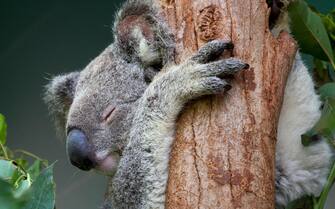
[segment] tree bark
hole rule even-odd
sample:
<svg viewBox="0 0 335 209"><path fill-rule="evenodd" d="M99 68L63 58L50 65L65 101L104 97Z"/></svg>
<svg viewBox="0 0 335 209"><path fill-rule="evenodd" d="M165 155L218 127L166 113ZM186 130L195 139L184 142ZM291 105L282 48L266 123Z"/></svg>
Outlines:
<svg viewBox="0 0 335 209"><path fill-rule="evenodd" d="M176 60L180 61L191 52L195 51L207 41L215 39L231 40L235 46L232 55L241 59L250 64L251 68L238 74L232 82L233 87L228 93L204 98L187 106L179 119L173 151L171 153L166 205L167 209L186 209L190 208L227 209L243 208L248 209L274 209L274 182L276 131L287 77L296 53L296 45L293 39L286 33L282 33L276 39L268 29L269 9L264 0L160 0L162 11L175 35L176 41Z"/></svg>

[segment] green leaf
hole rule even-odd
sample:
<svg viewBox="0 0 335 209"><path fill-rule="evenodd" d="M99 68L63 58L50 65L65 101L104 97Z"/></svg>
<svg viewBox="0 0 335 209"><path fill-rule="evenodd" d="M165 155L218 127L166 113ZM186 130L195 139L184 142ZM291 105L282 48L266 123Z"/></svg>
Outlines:
<svg viewBox="0 0 335 209"><path fill-rule="evenodd" d="M312 129L308 131L302 135L301 136L301 141L304 146L308 146L312 144L314 142L316 142L320 140L320 138L318 134L315 129Z"/></svg>
<svg viewBox="0 0 335 209"><path fill-rule="evenodd" d="M24 205L27 200L28 196L28 193L27 195L23 195L19 197L16 197L12 185L6 181L2 179L0 179L0 209L21 209Z"/></svg>
<svg viewBox="0 0 335 209"><path fill-rule="evenodd" d="M7 132L7 125L5 121L5 117L1 114L0 115L0 142L3 146L6 142Z"/></svg>
<svg viewBox="0 0 335 209"><path fill-rule="evenodd" d="M30 199L23 209L34 209L38 208L49 209L54 209L55 201L55 185L53 179L53 164L42 171L41 173L36 179L33 183L31 187L31 195L32 195Z"/></svg>
<svg viewBox="0 0 335 209"><path fill-rule="evenodd" d="M326 100L328 98L335 98L335 84L333 81L332 83L328 83L324 85L319 88L319 93L322 100Z"/></svg>
<svg viewBox="0 0 335 209"><path fill-rule="evenodd" d="M12 189L11 189L13 194L15 198L20 198L29 188L31 184L31 181L29 175L27 175L11 161L7 160L0 160L0 179L10 184ZM0 189L1 191L1 186Z"/></svg>
<svg viewBox="0 0 335 209"><path fill-rule="evenodd" d="M1 179L6 181L10 183L12 179L13 175L14 175L17 168L13 163L12 161L4 160L0 160L0 177Z"/></svg>
<svg viewBox="0 0 335 209"><path fill-rule="evenodd" d="M334 41L335 41L335 9L333 9L330 13L326 15L320 14L321 17L325 27L326 27L326 29L330 38Z"/></svg>
<svg viewBox="0 0 335 209"><path fill-rule="evenodd" d="M313 208L312 199L310 196L306 196L302 197L291 202L284 208L287 209L300 209L302 208L307 209L311 209Z"/></svg>
<svg viewBox="0 0 335 209"><path fill-rule="evenodd" d="M332 66L335 66L334 61L334 57L329 38L327 32L319 15L313 11L308 7L307 3L302 0L297 0L292 3L289 8L289 14L291 22L292 27L292 32L294 36L298 42L302 52L310 54L320 59L325 60L329 60L332 64Z"/></svg>
<svg viewBox="0 0 335 209"><path fill-rule="evenodd" d="M325 138L334 145L335 127L335 98L333 97L329 98L329 96L326 100L323 108L321 117L314 127L306 133L302 135L301 140L302 138L302 144L306 146L316 140L313 139L317 139L316 136L321 136Z"/></svg>
<svg viewBox="0 0 335 209"><path fill-rule="evenodd" d="M17 184L14 191L14 196L18 198L19 198L25 195L29 190L31 186L31 180L28 174L27 178L21 180L17 182Z"/></svg>
<svg viewBox="0 0 335 209"><path fill-rule="evenodd" d="M329 63L328 71L329 79L330 77L331 81L335 81L335 69L332 68L332 65L331 67ZM335 46L335 41L334 44Z"/></svg>
<svg viewBox="0 0 335 209"><path fill-rule="evenodd" d="M319 86L324 84L325 83L332 81L330 77L331 75L328 73L333 70L329 69L330 63L319 59L314 57L313 60L314 67L312 68L311 68L310 72L313 76L315 83L316 86Z"/></svg>
<svg viewBox="0 0 335 209"><path fill-rule="evenodd" d="M37 178L40 173L41 165L41 161L39 160L35 160L35 163L34 161L33 165L30 166L27 171L29 173L32 180L33 181L35 181L36 177Z"/></svg>
<svg viewBox="0 0 335 209"><path fill-rule="evenodd" d="M323 70L327 69L327 64L326 62L316 58L314 60L314 66L317 70L321 70L325 71Z"/></svg>
<svg viewBox="0 0 335 209"><path fill-rule="evenodd" d="M16 164L24 169L28 169L27 168L29 164L27 160L22 158L16 158L15 161Z"/></svg>
<svg viewBox="0 0 335 209"><path fill-rule="evenodd" d="M314 203L313 208L316 209L323 209L327 200L327 198L332 187L335 181L335 163L333 163L333 165L329 175L326 183L323 189L323 190L318 198L314 198Z"/></svg>

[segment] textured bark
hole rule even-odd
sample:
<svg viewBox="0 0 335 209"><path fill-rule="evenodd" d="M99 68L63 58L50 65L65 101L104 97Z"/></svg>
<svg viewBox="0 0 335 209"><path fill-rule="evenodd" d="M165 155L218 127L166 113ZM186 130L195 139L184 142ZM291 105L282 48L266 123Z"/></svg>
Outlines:
<svg viewBox="0 0 335 209"><path fill-rule="evenodd" d="M177 44L176 48L177 60L181 60L192 51L196 50L207 41L215 39L231 40L235 45L233 56L238 57L250 64L251 68L236 75L232 83L233 87L228 93L204 98L187 106L179 119L175 143L171 155L166 207L170 209L206 208L211 209L233 209L237 208L254 209L274 209L274 168L276 131L285 83L295 55L296 47L294 40L287 33L283 33L277 38L273 37L268 28L269 9L264 0L160 0L162 11L174 32Z"/></svg>

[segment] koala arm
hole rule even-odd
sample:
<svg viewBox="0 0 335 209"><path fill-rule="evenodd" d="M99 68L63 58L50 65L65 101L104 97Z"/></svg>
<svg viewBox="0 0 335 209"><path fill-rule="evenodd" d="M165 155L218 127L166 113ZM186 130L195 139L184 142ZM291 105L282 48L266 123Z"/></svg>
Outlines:
<svg viewBox="0 0 335 209"><path fill-rule="evenodd" d="M277 139L276 162L276 199L277 207L286 205L290 202L305 195L313 195L318 197L327 179L331 163L332 152L329 146L325 140L321 140L309 146L304 147L301 142L301 135L313 127L320 117L321 113L320 108L321 103L317 94L315 93L313 81L301 59L299 53L297 53L293 68L289 75L285 90L283 104L279 119Z"/></svg>
<svg viewBox="0 0 335 209"><path fill-rule="evenodd" d="M213 57L217 57L224 49L233 47L233 45L218 41L213 41L204 46L198 53L189 60L180 65L170 67L168 71L157 76L147 89L142 97L138 102L137 111L135 115L128 144L123 153L119 166L112 183L112 197L111 202L115 208L164 208L166 187L168 176L168 167L169 155L174 137L176 119L184 104L188 101L203 95L207 95L217 93L231 88L222 76L233 74L240 70L248 67L248 65L236 59L232 58L208 63Z"/></svg>

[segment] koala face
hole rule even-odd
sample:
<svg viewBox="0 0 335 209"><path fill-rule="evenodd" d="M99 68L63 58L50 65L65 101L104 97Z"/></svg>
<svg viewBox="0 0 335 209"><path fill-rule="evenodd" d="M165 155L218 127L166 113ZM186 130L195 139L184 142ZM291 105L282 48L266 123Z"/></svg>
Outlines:
<svg viewBox="0 0 335 209"><path fill-rule="evenodd" d="M147 86L144 77L144 71L136 65L125 62L113 55L111 46L99 56L94 60L80 73L73 73L57 77L48 85L45 99L60 131L65 132L66 136L67 153L70 161L72 164L83 170L89 170L93 168L108 174L114 174L121 154L123 149L127 143L128 134L132 123L133 113L136 108L138 98L140 98Z"/></svg>
<svg viewBox="0 0 335 209"><path fill-rule="evenodd" d="M116 16L116 21L114 25L114 43L109 46L82 71L55 77L47 86L47 90L44 99L54 120L59 133L66 135L67 153L72 164L83 170L97 169L107 174L113 174L117 167L118 162L124 148L127 144L128 136L132 126L132 119L137 106L137 101L142 95L154 76L160 71L162 67L174 61L174 39L167 26L155 10L149 4L136 4L132 1L128 1Z"/></svg>

